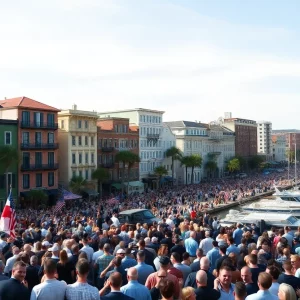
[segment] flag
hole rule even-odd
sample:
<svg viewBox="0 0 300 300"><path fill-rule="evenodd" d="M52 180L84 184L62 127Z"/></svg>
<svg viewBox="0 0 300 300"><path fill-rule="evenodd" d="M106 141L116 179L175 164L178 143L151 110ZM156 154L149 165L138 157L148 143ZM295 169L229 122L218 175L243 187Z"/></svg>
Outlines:
<svg viewBox="0 0 300 300"><path fill-rule="evenodd" d="M54 213L58 213L65 205L64 194L63 187L60 187L59 189L59 193L57 202L53 210Z"/></svg>
<svg viewBox="0 0 300 300"><path fill-rule="evenodd" d="M2 231L6 233L12 237L15 237L15 229L16 219L15 204L12 195L12 189L10 189L10 192L6 202L6 204L4 208L1 216L0 225L0 231Z"/></svg>

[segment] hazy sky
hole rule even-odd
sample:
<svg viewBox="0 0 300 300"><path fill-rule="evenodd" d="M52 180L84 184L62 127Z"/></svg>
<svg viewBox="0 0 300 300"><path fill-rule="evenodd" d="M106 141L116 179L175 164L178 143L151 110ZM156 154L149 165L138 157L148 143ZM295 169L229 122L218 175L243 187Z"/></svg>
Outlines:
<svg viewBox="0 0 300 300"><path fill-rule="evenodd" d="M119 0L56 0L46 1L18 0L12 1L1 1L0 8L0 100L5 97L26 96L59 108L70 108L73 103L77 103L79 109L103 111L117 109L142 107L166 111L164 121L183 119L207 122L215 120L229 110L234 117L273 121L273 128L300 128L300 38L299 0Z"/></svg>

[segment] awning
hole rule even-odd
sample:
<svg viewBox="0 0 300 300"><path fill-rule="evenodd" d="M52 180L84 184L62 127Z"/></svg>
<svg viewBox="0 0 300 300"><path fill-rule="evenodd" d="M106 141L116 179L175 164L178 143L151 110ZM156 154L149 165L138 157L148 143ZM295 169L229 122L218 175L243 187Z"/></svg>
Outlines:
<svg viewBox="0 0 300 300"><path fill-rule="evenodd" d="M72 200L81 199L82 197L82 196L75 194L74 194L71 192L64 189L63 188L63 192L64 200Z"/></svg>
<svg viewBox="0 0 300 300"><path fill-rule="evenodd" d="M116 188L117 190L121 190L121 184L119 183L114 183L110 186Z"/></svg>
<svg viewBox="0 0 300 300"><path fill-rule="evenodd" d="M95 197L99 195L100 194L96 191L91 189L85 189L82 191L90 196L95 196Z"/></svg>

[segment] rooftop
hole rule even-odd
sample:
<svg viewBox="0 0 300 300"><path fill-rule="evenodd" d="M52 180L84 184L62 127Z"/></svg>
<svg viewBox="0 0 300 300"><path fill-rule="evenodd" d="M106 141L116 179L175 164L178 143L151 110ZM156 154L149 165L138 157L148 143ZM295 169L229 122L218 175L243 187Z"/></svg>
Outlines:
<svg viewBox="0 0 300 300"><path fill-rule="evenodd" d="M125 112L142 111L154 113L158 113L162 114L165 112L163 111L155 110L143 108L135 108L133 109L116 110L112 111L99 112L98 115L109 114Z"/></svg>
<svg viewBox="0 0 300 300"><path fill-rule="evenodd" d="M59 112L60 110L51 106L48 105L32 99L24 96L22 97L13 98L2 100L0 100L0 108L23 108L39 110L51 111L55 112Z"/></svg>
<svg viewBox="0 0 300 300"><path fill-rule="evenodd" d="M181 120L182 121L176 121L164 122L164 124L166 124L170 127L191 127L204 128L208 128L208 125L203 123L194 122Z"/></svg>

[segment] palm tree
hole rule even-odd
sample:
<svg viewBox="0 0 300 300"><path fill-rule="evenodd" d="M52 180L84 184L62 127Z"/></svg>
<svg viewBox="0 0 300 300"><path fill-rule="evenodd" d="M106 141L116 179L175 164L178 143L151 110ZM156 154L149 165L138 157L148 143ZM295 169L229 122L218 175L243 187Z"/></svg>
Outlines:
<svg viewBox="0 0 300 300"><path fill-rule="evenodd" d="M231 159L230 162L229 160L227 164L227 168L231 174L232 173L233 173L239 170L240 170L240 161L236 158Z"/></svg>
<svg viewBox="0 0 300 300"><path fill-rule="evenodd" d="M27 196L26 197L29 201L31 206L36 209L38 206L42 206L45 207L46 205L46 201L48 198L47 194L42 190L36 189L35 190L31 190L29 191Z"/></svg>
<svg viewBox="0 0 300 300"><path fill-rule="evenodd" d="M83 188L86 184L87 183L85 179L80 176L73 176L69 183L71 189L73 193L79 194Z"/></svg>
<svg viewBox="0 0 300 300"><path fill-rule="evenodd" d="M92 179L97 180L98 184L98 190L100 197L101 199L102 197L102 188L103 182L109 179L110 177L109 171L107 169L103 168L97 168L97 169L93 171L92 175Z"/></svg>
<svg viewBox="0 0 300 300"><path fill-rule="evenodd" d="M121 163L122 174L121 177L122 185L121 183L122 189L122 195L124 191L124 185L125 171L125 167L127 163L128 165L128 174L127 172L128 178L128 186L129 184L129 173L134 164L135 163L140 161L140 159L138 155L130 151L121 151L117 153L115 157L115 162L119 163L119 168Z"/></svg>
<svg viewBox="0 0 300 300"><path fill-rule="evenodd" d="M193 154L189 156L190 160L191 168L192 168L191 179L191 184L195 183L194 182L194 168L197 167L201 168L202 164L202 157L198 154Z"/></svg>
<svg viewBox="0 0 300 300"><path fill-rule="evenodd" d="M210 160L205 164L205 168L208 170L209 170L210 173L213 173L217 168L217 163L215 161L211 160Z"/></svg>
<svg viewBox="0 0 300 300"><path fill-rule="evenodd" d="M17 149L12 147L12 146L5 145L1 147L0 148L0 164L4 167L4 171L6 175L6 195L7 197L9 192L8 179L8 172L10 168L11 167L12 167L14 163L18 163L19 159L19 153Z"/></svg>
<svg viewBox="0 0 300 300"><path fill-rule="evenodd" d="M187 178L188 172L188 168L191 167L192 167L191 159L190 156L183 156L180 161L181 161L181 166L185 165L183 166L185 166L186 176L185 175L186 179L186 185L188 185L188 176Z"/></svg>
<svg viewBox="0 0 300 300"><path fill-rule="evenodd" d="M159 184L161 181L161 179L163 175L167 175L168 173L167 169L163 166L158 166L154 169L154 173L159 177Z"/></svg>
<svg viewBox="0 0 300 300"><path fill-rule="evenodd" d="M174 184L174 161L176 160L180 160L182 157L182 152L176 147L174 146L166 150L166 157L171 157L172 161L171 165L172 173L172 184Z"/></svg>

